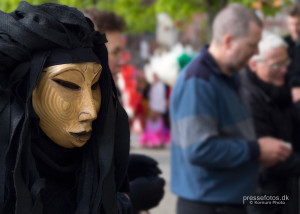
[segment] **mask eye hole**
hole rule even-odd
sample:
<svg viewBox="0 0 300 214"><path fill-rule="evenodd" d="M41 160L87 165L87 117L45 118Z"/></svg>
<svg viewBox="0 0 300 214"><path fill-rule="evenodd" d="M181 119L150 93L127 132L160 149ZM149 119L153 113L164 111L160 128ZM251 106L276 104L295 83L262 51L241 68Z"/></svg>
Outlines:
<svg viewBox="0 0 300 214"><path fill-rule="evenodd" d="M66 81L58 79L53 79L54 83L55 82L61 86L62 86L68 89L75 90L80 90L80 87L77 85L71 82Z"/></svg>
<svg viewBox="0 0 300 214"><path fill-rule="evenodd" d="M93 84L91 88L92 90L96 90L98 85L100 84L97 82L94 84Z"/></svg>

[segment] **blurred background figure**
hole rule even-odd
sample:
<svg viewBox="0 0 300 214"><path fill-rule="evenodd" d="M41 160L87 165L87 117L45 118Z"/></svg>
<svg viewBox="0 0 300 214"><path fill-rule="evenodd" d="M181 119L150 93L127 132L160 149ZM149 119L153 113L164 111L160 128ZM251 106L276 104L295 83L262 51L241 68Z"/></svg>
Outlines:
<svg viewBox="0 0 300 214"><path fill-rule="evenodd" d="M141 145L146 147L153 148L160 148L164 145L170 143L170 133L164 120L164 115L167 111L167 89L164 83L162 83L157 74L153 72L153 82L150 87L149 96L149 114L147 119L145 123L145 129L139 141Z"/></svg>
<svg viewBox="0 0 300 214"><path fill-rule="evenodd" d="M91 8L93 9L88 9L82 10L85 15L92 20L95 26L95 30L102 32L104 32L108 41L106 45L108 52L108 56L109 66L115 82L116 86L118 86L118 77L121 70L121 66L125 64L125 61L123 57L124 47L124 41L122 37L122 32L125 28L125 23L122 17L118 16L112 12L104 11L100 11L95 8ZM119 95L121 95L119 88L117 88Z"/></svg>
<svg viewBox="0 0 300 214"><path fill-rule="evenodd" d="M255 131L258 138L271 136L283 142L290 142L289 146L293 147L293 153L284 161L282 161L271 167L261 168L259 178L258 188L256 192L260 196L268 195L281 197L287 195L290 200L283 200L284 204L249 205L249 214L299 214L298 179L300 176L300 168L299 139L300 135L299 131L300 121L292 103L291 91L285 84L285 80L288 66L290 62L287 50L287 45L281 37L275 34L265 32L259 44L259 54L252 57L249 62L249 67L244 70L241 74L243 92L251 107L255 127Z"/></svg>
<svg viewBox="0 0 300 214"><path fill-rule="evenodd" d="M129 195L133 206L134 214L143 214L148 212L148 210L158 205L162 198L163 198L165 181L159 175L161 172L156 161L150 157L143 155L131 154L129 158L128 175L130 183L130 188ZM122 32L125 27L125 22L121 17L112 12L102 11L101 11L94 8L83 10L83 13L93 21L96 30L105 33L108 43L106 43L108 52L108 63L112 73L119 95L119 99L122 96L118 86L118 76L121 70L121 67L125 65L126 60L123 58L124 46L124 42L122 38Z"/></svg>
<svg viewBox="0 0 300 214"><path fill-rule="evenodd" d="M290 34L285 37L284 38L288 45L287 49L290 60L291 58L291 63L288 68L287 79L287 80L286 84L291 88L292 94L292 100L296 105L299 109L300 107L300 62L299 64L300 56L300 3L294 3L289 9L288 7L287 20L287 28L289 33Z"/></svg>
<svg viewBox="0 0 300 214"><path fill-rule="evenodd" d="M136 109L135 116L138 120L138 121L140 128L139 133L145 129L145 125L147 117L149 113L149 106L148 108L149 102L149 96L150 84L147 80L144 71L140 71L137 77L137 90L142 96L142 97Z"/></svg>

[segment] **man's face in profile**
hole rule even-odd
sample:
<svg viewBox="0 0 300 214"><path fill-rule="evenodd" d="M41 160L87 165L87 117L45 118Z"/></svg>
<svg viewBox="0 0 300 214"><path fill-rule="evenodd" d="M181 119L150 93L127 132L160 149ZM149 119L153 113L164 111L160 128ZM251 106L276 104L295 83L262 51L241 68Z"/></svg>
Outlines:
<svg viewBox="0 0 300 214"><path fill-rule="evenodd" d="M300 31L300 17L296 16L288 16L287 21L287 27L289 31L292 38L295 42L299 40L298 35Z"/></svg>
<svg viewBox="0 0 300 214"><path fill-rule="evenodd" d="M261 38L261 34L262 28L257 25L253 22L249 22L249 32L247 36L242 38L234 39L230 47L230 50L228 54L227 61L229 68L233 70L238 71L247 65L248 61L253 55L258 53L258 44Z"/></svg>
<svg viewBox="0 0 300 214"><path fill-rule="evenodd" d="M108 52L108 60L109 66L113 76L115 83L117 83L117 78L118 74L121 70L121 66L124 65L125 62L123 58L124 44L121 34L122 33L118 31L114 31L112 32L106 32L106 36L108 41L106 44L106 45Z"/></svg>

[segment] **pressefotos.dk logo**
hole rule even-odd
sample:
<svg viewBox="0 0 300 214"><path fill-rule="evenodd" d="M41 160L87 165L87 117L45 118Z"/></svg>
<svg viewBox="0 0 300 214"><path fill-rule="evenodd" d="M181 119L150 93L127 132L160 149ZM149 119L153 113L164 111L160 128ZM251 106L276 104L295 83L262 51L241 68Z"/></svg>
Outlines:
<svg viewBox="0 0 300 214"><path fill-rule="evenodd" d="M243 204L258 205L283 205L287 202L285 201L289 201L289 197L288 195L278 196L264 195L261 195L257 196L243 196Z"/></svg>

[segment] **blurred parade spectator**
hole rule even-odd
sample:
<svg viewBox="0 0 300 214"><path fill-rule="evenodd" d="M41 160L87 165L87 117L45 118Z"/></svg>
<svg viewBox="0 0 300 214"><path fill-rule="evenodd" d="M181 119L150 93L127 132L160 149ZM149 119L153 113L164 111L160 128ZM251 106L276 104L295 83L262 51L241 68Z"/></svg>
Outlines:
<svg viewBox="0 0 300 214"><path fill-rule="evenodd" d="M116 86L118 85L118 76L121 70L121 66L125 64L125 61L123 57L124 46L124 42L122 38L122 32L125 28L125 23L122 17L120 17L115 14L111 12L104 11L100 11L95 8L91 8L93 9L88 9L82 10L85 15L93 21L95 29L101 32L104 32L108 41L106 45L108 52L109 66L115 82ZM121 96L119 88L117 86L117 90L120 96Z"/></svg>
<svg viewBox="0 0 300 214"><path fill-rule="evenodd" d="M296 3L290 7L288 11L287 24L288 30L290 34L288 35L284 38L288 45L288 54L291 60L291 63L288 68L287 79L287 85L291 88L292 92L292 99L295 104L300 108L300 66L299 62L300 58L300 35L299 37L300 31L300 3Z"/></svg>
<svg viewBox="0 0 300 214"><path fill-rule="evenodd" d="M144 130L146 121L149 111L149 106L148 108L149 102L149 96L150 84L147 80L144 71L140 71L137 78L137 90L142 96L142 97L136 109L135 115L138 119L139 121L139 125L140 125L142 130Z"/></svg>
<svg viewBox="0 0 300 214"><path fill-rule="evenodd" d="M146 39L142 39L140 42L140 56L144 63L147 62L150 56L150 46L147 40Z"/></svg>
<svg viewBox="0 0 300 214"><path fill-rule="evenodd" d="M139 141L142 146L153 148L161 148L165 144L169 144L170 140L170 134L169 130L166 125L164 119L164 115L167 111L167 93L165 84L161 81L156 73L153 73L153 82L150 87L149 96L149 114L145 124L145 129Z"/></svg>
<svg viewBox="0 0 300 214"><path fill-rule="evenodd" d="M231 4L219 12L213 23L213 36L211 45L203 48L198 56L193 59L181 72L172 90L170 105L171 124L172 130L171 159L171 190L178 196L177 207L177 214L198 214L200 209L202 214L226 213L235 214L246 214L246 208L243 202L243 196L254 194L257 182L259 162L265 166L270 166L287 158L291 151L278 140L270 137L261 138L256 140L255 132L252 121L250 109L240 93L239 77L237 72L244 67L252 56L258 52L257 46L261 36L262 22L250 9L238 4Z"/></svg>
<svg viewBox="0 0 300 214"><path fill-rule="evenodd" d="M298 180L300 173L299 135L299 130L300 121L296 113L292 101L290 89L285 84L285 79L287 72L287 68L290 62L287 51L287 45L282 38L274 34L269 33L265 33L259 44L259 54L252 57L249 63L249 68L247 68L241 73L244 93L251 107L255 127L255 131L258 138L271 136L283 142L290 142L294 150L291 156L284 161L282 161L271 167L267 168L262 168L260 172L257 193L260 196L268 195L269 196L279 196L281 198L285 195L289 196L289 200L283 200L284 204L260 205L250 205L249 214L299 214Z"/></svg>
<svg viewBox="0 0 300 214"><path fill-rule="evenodd" d="M136 113L138 106L141 101L142 97L142 95L137 89L138 86L137 79L138 76L141 71L137 70L135 66L133 66L130 62L131 56L128 52L124 52L123 56L125 61L125 64L121 66L121 72L119 76L118 87L120 90L120 98L122 101L123 106L128 114L129 116L130 124L132 129L134 128L133 126L133 122L135 122L136 117ZM135 129L131 131L136 131Z"/></svg>
<svg viewBox="0 0 300 214"><path fill-rule="evenodd" d="M166 51L157 51L149 58L149 62L145 65L145 69L142 76L140 76L144 78L144 82L148 81L148 85L154 82L154 73L158 75L160 81L164 86L163 93L161 96L165 95L165 106L166 110L162 114L165 130L164 132L167 133L165 136L169 136L168 131L170 129L169 108L169 100L172 88L173 85L180 71L184 66L188 64L195 55L193 48L189 45L185 46L178 42L175 46ZM143 92L144 97L142 102L145 103L149 100L149 92L145 93ZM146 139L148 136L147 131L144 136ZM146 121L144 121L143 126L145 128ZM148 90L151 88L149 87L146 89ZM137 108L140 110L142 108ZM146 107L142 109L147 109ZM149 126L153 124L148 124ZM144 84L143 82L140 83ZM169 137L166 138L169 139Z"/></svg>
<svg viewBox="0 0 300 214"><path fill-rule="evenodd" d="M158 176L161 172L157 165L157 162L151 158L144 155L131 154L128 169L128 175L130 183L130 191L129 193L130 199L133 205L134 214L148 213L148 210L158 205L164 194L164 187L165 183L164 179ZM121 93L118 87L118 76L121 70L121 66L125 65L126 61L123 54L124 48L124 42L122 38L122 31L124 30L125 24L124 19L112 12L102 11L101 11L94 8L83 10L83 13L93 21L95 29L105 33L108 41L106 44L108 52L108 63L120 96L121 98Z"/></svg>

